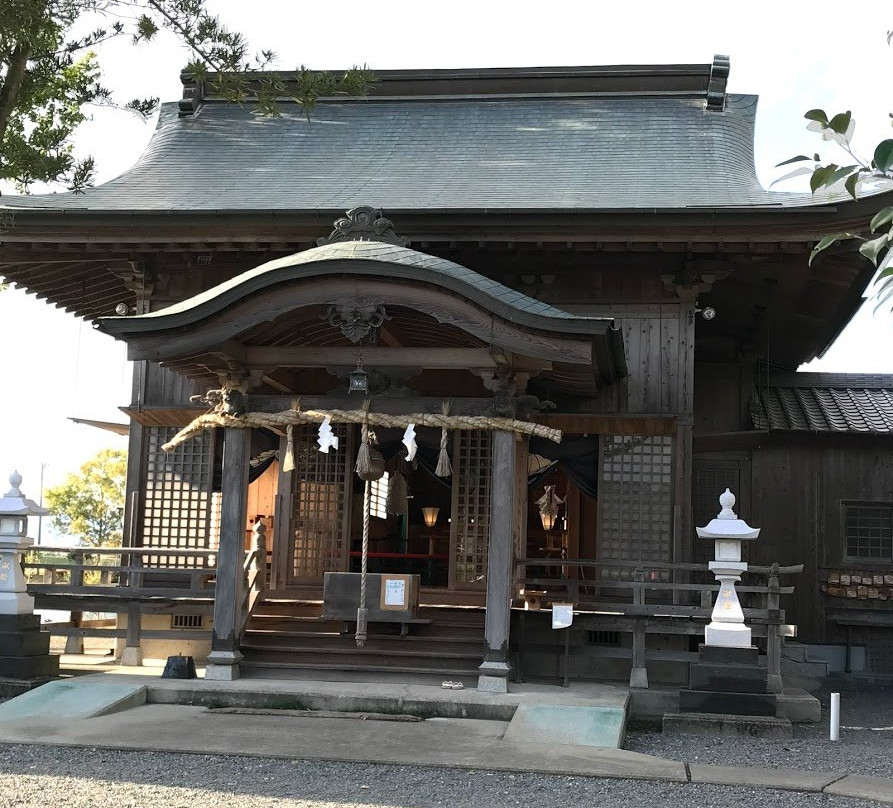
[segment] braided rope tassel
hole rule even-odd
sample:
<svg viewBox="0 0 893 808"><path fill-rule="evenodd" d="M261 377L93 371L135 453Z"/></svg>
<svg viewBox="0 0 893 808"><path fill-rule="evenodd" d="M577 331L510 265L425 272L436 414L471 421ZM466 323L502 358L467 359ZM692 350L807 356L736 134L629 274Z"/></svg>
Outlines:
<svg viewBox="0 0 893 808"><path fill-rule="evenodd" d="M449 456L447 449L448 441L448 431L446 425L441 428L440 448L435 471L436 476L444 478L452 475L452 469ZM449 403L444 403L442 407L442 412L445 417L449 412Z"/></svg>

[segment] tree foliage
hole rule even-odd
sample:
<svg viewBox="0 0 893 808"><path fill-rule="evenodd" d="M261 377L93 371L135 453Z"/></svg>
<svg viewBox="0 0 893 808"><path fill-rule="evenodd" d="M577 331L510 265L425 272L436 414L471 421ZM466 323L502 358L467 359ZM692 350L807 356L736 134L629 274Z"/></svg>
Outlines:
<svg viewBox="0 0 893 808"><path fill-rule="evenodd" d="M363 95L371 85L372 75L367 69L355 67L341 75L300 68L286 81L272 67L277 55L269 49L251 57L248 43L240 33L231 31L206 9L206 0L0 0L0 180L9 180L22 192L36 181L61 181L77 193L93 181L94 159L76 160L72 153L71 134L87 117L90 104L113 104L145 116L156 110L159 98L133 99L125 103L116 101L100 82L100 70L94 47L113 37L129 37L133 43L148 42L165 29L176 35L193 53L187 71L218 95L230 101L245 101L251 88L261 111L268 115L279 115L278 99L290 96L309 115L320 97L342 94ZM94 19L107 22L86 33L78 30ZM257 75L246 76L246 71L255 71Z"/></svg>
<svg viewBox="0 0 893 808"><path fill-rule="evenodd" d="M803 115L808 122L807 129L820 135L823 140L834 143L849 158L840 164L833 162L824 162L819 152L811 156L799 155L779 163L777 167L804 163L778 179L773 184L799 176L808 176L812 194L822 190L842 190L855 199L866 189L883 189L893 186L893 138L884 139L876 145L870 158L859 154L852 145L855 123L850 110L830 116L822 109L811 109ZM810 253L809 264L821 253L841 241L850 240L860 241L859 252L877 268L873 292L877 309L893 300L893 206L887 206L879 211L870 221L868 234L847 232L832 233L821 238ZM893 31L887 31L887 43L893 42ZM889 113L892 124L893 113Z"/></svg>
<svg viewBox="0 0 893 808"><path fill-rule="evenodd" d="M64 483L46 491L46 505L53 511L53 525L62 532L76 537L82 542L91 546L120 546L122 539L122 517L125 498L126 452L106 448L82 465L78 473L69 475Z"/></svg>

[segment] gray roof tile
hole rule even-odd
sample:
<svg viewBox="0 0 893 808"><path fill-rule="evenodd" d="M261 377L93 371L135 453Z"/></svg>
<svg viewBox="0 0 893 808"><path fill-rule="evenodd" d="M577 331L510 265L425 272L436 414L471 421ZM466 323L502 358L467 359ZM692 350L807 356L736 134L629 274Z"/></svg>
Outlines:
<svg viewBox="0 0 893 808"><path fill-rule="evenodd" d="M757 391L750 405L753 427L758 429L805 430L809 431L893 434L893 376L867 376L839 374L793 374L808 377L797 381L790 376Z"/></svg>
<svg viewBox="0 0 893 808"><path fill-rule="evenodd" d="M753 133L756 97L731 95L724 112L706 112L702 100L680 97L524 97L325 101L318 106L310 120L285 106L282 118L259 117L252 106L207 101L194 116L177 117L177 104L165 104L154 136L140 160L122 176L79 195L66 194L2 198L9 207L117 211L341 211L364 203L388 212L473 209L665 209L813 204L810 196L769 193L759 185L753 167Z"/></svg>

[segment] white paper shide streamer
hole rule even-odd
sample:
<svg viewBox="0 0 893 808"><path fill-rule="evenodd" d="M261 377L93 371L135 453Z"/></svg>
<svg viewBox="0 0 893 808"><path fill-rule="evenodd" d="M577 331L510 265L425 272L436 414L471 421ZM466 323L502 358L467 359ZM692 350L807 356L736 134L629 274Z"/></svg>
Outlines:
<svg viewBox="0 0 893 808"><path fill-rule="evenodd" d="M414 458L417 451L416 434L414 424L410 423L406 429L403 437L402 442L406 448L407 454L406 461L411 462Z"/></svg>
<svg viewBox="0 0 893 808"><path fill-rule="evenodd" d="M319 447L319 451L323 453L328 453L330 449L338 450L339 446L339 438L333 432L330 418L326 417L320 425L318 432L318 437L317 442Z"/></svg>

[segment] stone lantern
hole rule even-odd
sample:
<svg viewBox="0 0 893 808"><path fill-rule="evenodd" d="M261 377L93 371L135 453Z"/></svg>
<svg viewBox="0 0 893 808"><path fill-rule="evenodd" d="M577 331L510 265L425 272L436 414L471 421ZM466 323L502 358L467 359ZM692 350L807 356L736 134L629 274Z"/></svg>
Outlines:
<svg viewBox="0 0 893 808"><path fill-rule="evenodd" d="M740 582L742 573L747 570L748 564L742 561L742 542L755 540L759 535L761 529L750 527L745 521L738 518L733 510L736 499L728 487L719 499L722 510L705 528L696 528L699 538L713 540L715 547L715 560L709 562L709 569L715 574L720 586L710 623L705 629L705 645L735 648L751 648L751 629L744 625L744 617L735 588L735 583Z"/></svg>
<svg viewBox="0 0 893 808"><path fill-rule="evenodd" d="M15 470L9 477L10 489L0 499L0 615L19 614L32 614L34 609L34 598L27 594L25 581L21 565L23 555L33 544L33 540L27 537L28 516L44 516L50 513L49 509L43 508L31 500L24 497L20 489L22 476Z"/></svg>
<svg viewBox="0 0 893 808"><path fill-rule="evenodd" d="M58 674L58 657L49 655L50 634L40 631L40 617L34 614L34 599L27 593L25 580L21 565L23 555L34 543L27 535L28 517L48 515L50 511L27 499L19 489L23 478L15 470L9 478L11 488L0 499L0 679L6 683L4 691L13 694L37 685Z"/></svg>

